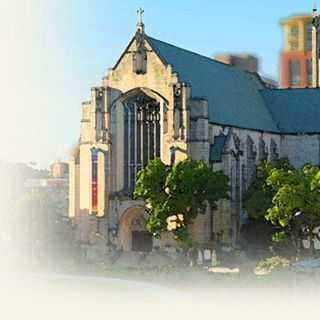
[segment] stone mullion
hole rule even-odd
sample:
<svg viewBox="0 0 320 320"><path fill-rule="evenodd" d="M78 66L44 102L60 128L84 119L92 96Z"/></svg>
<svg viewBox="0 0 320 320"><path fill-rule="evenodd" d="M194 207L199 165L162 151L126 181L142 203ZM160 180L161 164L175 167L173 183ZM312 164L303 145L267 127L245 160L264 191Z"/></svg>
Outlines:
<svg viewBox="0 0 320 320"><path fill-rule="evenodd" d="M141 166L143 169L144 165L144 142L145 138L144 135L145 127L144 129L145 123L145 113L143 107L141 110L141 124L140 133L141 139L140 137L141 157Z"/></svg>
<svg viewBox="0 0 320 320"><path fill-rule="evenodd" d="M128 189L131 190L131 120L132 114L129 106L127 104L128 116L127 121L128 128L127 132L128 132L127 142L127 146L123 146L127 148L128 152Z"/></svg>
<svg viewBox="0 0 320 320"><path fill-rule="evenodd" d="M151 160L150 159L150 148L151 150L150 145L151 141L149 140L151 140L150 133L151 130L150 125L151 124L150 119L150 112L149 107L146 112L147 116L146 117L147 135L147 161Z"/></svg>
<svg viewBox="0 0 320 320"><path fill-rule="evenodd" d="M156 124L156 140L158 143L157 142L157 147L155 153L156 151L156 157L160 157L161 145L161 140L160 129L161 131L159 119L157 119ZM159 117L159 115L156 116Z"/></svg>
<svg viewBox="0 0 320 320"><path fill-rule="evenodd" d="M158 139L157 141L157 112L155 109L153 116L153 127L154 131L153 135L154 141L154 151L153 149L154 154L154 158L158 157L157 156L157 147L158 149L157 143Z"/></svg>
<svg viewBox="0 0 320 320"><path fill-rule="evenodd" d="M142 119L141 109L137 106L137 140L137 144L136 148L137 152L137 160L138 166L142 167L141 166L141 131L141 124L142 126L141 117Z"/></svg>
<svg viewBox="0 0 320 320"><path fill-rule="evenodd" d="M138 156L137 151L138 153L137 144L137 127L138 123L137 110L137 106L135 102L133 107L134 113L134 175L136 179L137 174Z"/></svg>
<svg viewBox="0 0 320 320"><path fill-rule="evenodd" d="M150 160L154 158L154 128L153 117L153 113L152 109L150 113L149 111L149 156L148 160Z"/></svg>

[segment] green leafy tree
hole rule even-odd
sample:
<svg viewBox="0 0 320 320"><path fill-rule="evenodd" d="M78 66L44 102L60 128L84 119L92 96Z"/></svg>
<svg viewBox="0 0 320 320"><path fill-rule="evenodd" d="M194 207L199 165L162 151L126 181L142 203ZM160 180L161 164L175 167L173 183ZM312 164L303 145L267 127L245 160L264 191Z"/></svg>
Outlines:
<svg viewBox="0 0 320 320"><path fill-rule="evenodd" d="M275 193L274 189L269 185L266 182L272 170L275 168L287 170L294 170L287 158L280 158L276 165L272 165L272 164L266 161L260 162L257 166L256 173L256 177L254 178L247 191L244 198L244 208L248 214L250 218L255 219L263 220L266 214L268 209L272 206L272 200Z"/></svg>
<svg viewBox="0 0 320 320"><path fill-rule="evenodd" d="M296 248L298 247L302 229L306 235L313 237L312 230L320 224L320 171L318 167L307 164L300 170L277 168L272 169L269 176L266 180L267 185L273 190L274 194L271 207L267 210L266 219L275 225L279 226L289 234Z"/></svg>
<svg viewBox="0 0 320 320"><path fill-rule="evenodd" d="M135 198L144 198L148 214L146 229L158 236L165 231L172 231L177 239L185 242L189 242L188 227L199 213L204 213L208 205L212 208L216 208L216 204L218 200L227 198L229 189L228 182L228 177L224 175L221 171L213 171L203 162L194 162L187 159L176 164L171 167L167 167L160 159L156 159L149 162L147 166L138 173L134 195ZM172 221L172 227L168 226Z"/></svg>

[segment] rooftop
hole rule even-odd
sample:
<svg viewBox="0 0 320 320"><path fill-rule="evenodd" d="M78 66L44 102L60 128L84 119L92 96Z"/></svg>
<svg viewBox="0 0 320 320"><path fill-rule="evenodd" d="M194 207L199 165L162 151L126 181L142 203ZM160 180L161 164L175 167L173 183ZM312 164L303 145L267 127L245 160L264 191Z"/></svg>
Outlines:
<svg viewBox="0 0 320 320"><path fill-rule="evenodd" d="M262 131L281 133L320 133L320 89L271 89L267 88L256 74L244 71L229 65L224 64L209 58L150 37L146 37L148 41L164 63L172 65L174 72L178 73L180 80L191 84L191 97L203 97L208 101L209 109L209 121L212 123Z"/></svg>

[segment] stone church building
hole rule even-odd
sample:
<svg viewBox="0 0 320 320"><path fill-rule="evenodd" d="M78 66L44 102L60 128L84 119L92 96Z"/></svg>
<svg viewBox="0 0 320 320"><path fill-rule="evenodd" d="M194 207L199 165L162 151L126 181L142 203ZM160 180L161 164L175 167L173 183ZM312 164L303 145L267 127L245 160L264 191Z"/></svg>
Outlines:
<svg viewBox="0 0 320 320"><path fill-rule="evenodd" d="M142 201L131 199L137 172L147 164L148 160L159 157L168 165L183 159L203 160L215 170L222 170L230 179L230 200L221 202L218 209L199 216L189 230L193 239L204 245L216 240L231 244L237 240L242 213L242 198L255 172L255 164L261 160L275 161L280 157L287 157L297 168L306 162L320 164L320 89L269 89L257 75L150 37L145 32L143 23L139 22L134 36L116 63L103 80L101 86L92 88L90 100L82 103L81 133L78 144L70 158L70 175L69 216L73 220L79 239L84 243L93 243L98 237L122 250L148 251L156 246L163 247L175 244L170 234L164 234L160 241L144 230L145 213Z"/></svg>

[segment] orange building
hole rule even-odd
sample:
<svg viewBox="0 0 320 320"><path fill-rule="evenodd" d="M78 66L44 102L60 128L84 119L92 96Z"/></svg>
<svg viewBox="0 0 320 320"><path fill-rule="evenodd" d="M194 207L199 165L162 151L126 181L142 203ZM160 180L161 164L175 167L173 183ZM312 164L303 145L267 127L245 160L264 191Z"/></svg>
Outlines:
<svg viewBox="0 0 320 320"><path fill-rule="evenodd" d="M299 88L312 87L312 15L297 15L295 16L291 16L281 21L284 34L284 42L281 54L280 71L280 88Z"/></svg>

